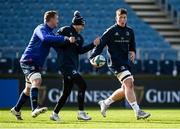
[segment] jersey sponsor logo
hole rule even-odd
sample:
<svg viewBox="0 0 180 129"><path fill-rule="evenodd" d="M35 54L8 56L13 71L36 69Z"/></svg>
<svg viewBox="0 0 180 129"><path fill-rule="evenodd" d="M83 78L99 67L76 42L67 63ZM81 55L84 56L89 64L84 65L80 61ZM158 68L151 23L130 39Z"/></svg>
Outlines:
<svg viewBox="0 0 180 129"><path fill-rule="evenodd" d="M180 103L180 91L178 90L162 90L154 89L151 89L147 90L147 91L145 95L146 101L150 103L157 103L155 104L160 103L160 104L167 103Z"/></svg>
<svg viewBox="0 0 180 129"><path fill-rule="evenodd" d="M85 93L85 103L96 103L101 100L105 99L113 93L113 91L111 90L87 90ZM51 103L57 103L57 100L58 102L60 96L62 95L63 91L58 89L59 88L53 88L49 90L48 91L48 95L47 93L48 99ZM67 101L68 104L75 103L79 102L78 101L77 97L78 95L78 91L74 90L72 90Z"/></svg>
<svg viewBox="0 0 180 129"><path fill-rule="evenodd" d="M130 42L129 39L125 39L124 37L120 37L119 41L118 39L116 40L114 40L114 42L123 43L129 43Z"/></svg>

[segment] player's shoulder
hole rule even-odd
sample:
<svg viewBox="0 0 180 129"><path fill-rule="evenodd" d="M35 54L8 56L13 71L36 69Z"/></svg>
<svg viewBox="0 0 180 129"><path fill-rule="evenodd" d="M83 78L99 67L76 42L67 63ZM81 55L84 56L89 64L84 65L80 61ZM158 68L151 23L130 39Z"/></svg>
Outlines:
<svg viewBox="0 0 180 129"><path fill-rule="evenodd" d="M40 24L36 26L34 30L34 32L36 32L40 30L45 30L46 29L44 24Z"/></svg>
<svg viewBox="0 0 180 129"><path fill-rule="evenodd" d="M66 30L68 30L72 27L68 26L64 26L59 29Z"/></svg>
<svg viewBox="0 0 180 129"><path fill-rule="evenodd" d="M108 28L106 30L103 34L103 35L106 34L110 34L114 32L116 28L116 27L117 26L113 25Z"/></svg>
<svg viewBox="0 0 180 129"><path fill-rule="evenodd" d="M116 24L115 24L111 26L105 31L111 31L111 32L115 30L116 28Z"/></svg>
<svg viewBox="0 0 180 129"><path fill-rule="evenodd" d="M69 26L64 26L60 28L59 28L58 32L66 32L70 30L72 28Z"/></svg>
<svg viewBox="0 0 180 129"><path fill-rule="evenodd" d="M45 25L43 24L39 24L39 26L38 24L36 28L43 29L41 28L45 28Z"/></svg>
<svg viewBox="0 0 180 129"><path fill-rule="evenodd" d="M132 27L132 26L127 25L126 28L128 31L133 32L134 31Z"/></svg>

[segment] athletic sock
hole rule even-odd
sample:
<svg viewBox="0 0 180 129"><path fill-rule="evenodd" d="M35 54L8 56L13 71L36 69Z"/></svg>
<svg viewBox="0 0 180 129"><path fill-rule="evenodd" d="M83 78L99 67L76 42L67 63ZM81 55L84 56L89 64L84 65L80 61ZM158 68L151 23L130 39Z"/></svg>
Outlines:
<svg viewBox="0 0 180 129"><path fill-rule="evenodd" d="M80 114L85 112L83 111L85 110L79 110L78 113L80 113Z"/></svg>
<svg viewBox="0 0 180 129"><path fill-rule="evenodd" d="M15 107L15 109L18 113L19 112L21 108L26 101L29 97L30 96L28 96L23 92L22 92Z"/></svg>
<svg viewBox="0 0 180 129"><path fill-rule="evenodd" d="M135 113L137 114L140 109L139 106L136 101L132 103L130 103L130 104Z"/></svg>
<svg viewBox="0 0 180 129"><path fill-rule="evenodd" d="M33 112L38 106L38 89L39 88L35 87L32 86L30 93L31 107Z"/></svg>
<svg viewBox="0 0 180 129"><path fill-rule="evenodd" d="M110 105L115 101L110 98L108 98L104 101L105 103L105 104L109 106Z"/></svg>

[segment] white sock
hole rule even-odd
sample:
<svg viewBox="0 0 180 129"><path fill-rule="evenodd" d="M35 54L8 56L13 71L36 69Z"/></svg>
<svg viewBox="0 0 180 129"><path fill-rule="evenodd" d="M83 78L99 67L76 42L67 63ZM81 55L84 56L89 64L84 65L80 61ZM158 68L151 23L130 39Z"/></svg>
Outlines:
<svg viewBox="0 0 180 129"><path fill-rule="evenodd" d="M136 114L137 114L140 109L139 106L136 101L132 103L130 103L130 104Z"/></svg>
<svg viewBox="0 0 180 129"><path fill-rule="evenodd" d="M108 98L104 101L106 105L110 105L115 101L110 98Z"/></svg>
<svg viewBox="0 0 180 129"><path fill-rule="evenodd" d="M85 112L83 110L79 110L78 113L80 113L80 114Z"/></svg>

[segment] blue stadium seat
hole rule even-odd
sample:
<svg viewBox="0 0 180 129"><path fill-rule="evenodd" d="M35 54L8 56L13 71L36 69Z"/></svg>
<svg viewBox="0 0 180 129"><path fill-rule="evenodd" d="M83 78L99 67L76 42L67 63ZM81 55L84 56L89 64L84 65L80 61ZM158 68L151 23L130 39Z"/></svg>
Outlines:
<svg viewBox="0 0 180 129"><path fill-rule="evenodd" d="M164 53L164 59L167 60L171 60L176 61L178 57L177 58L178 52L175 50L166 50Z"/></svg>
<svg viewBox="0 0 180 129"><path fill-rule="evenodd" d="M18 58L14 58L13 63L13 73L17 74L21 74L22 72L22 70L20 66L20 61L19 63L20 59Z"/></svg>
<svg viewBox="0 0 180 129"><path fill-rule="evenodd" d="M138 74L142 73L142 61L140 60L135 60L134 65L133 64L131 70L133 74Z"/></svg>
<svg viewBox="0 0 180 129"><path fill-rule="evenodd" d="M174 69L174 62L171 60L162 60L164 61L160 61L160 70L161 74L165 74L172 75L172 73Z"/></svg>
<svg viewBox="0 0 180 129"><path fill-rule="evenodd" d="M3 74L3 73L8 74L12 73L12 62L11 58L0 58L0 73Z"/></svg>
<svg viewBox="0 0 180 129"><path fill-rule="evenodd" d="M158 71L158 64L157 60L145 60L144 63L144 72L150 74L156 74Z"/></svg>
<svg viewBox="0 0 180 129"><path fill-rule="evenodd" d="M180 1L178 0L167 0L169 7L171 7L178 11L180 11Z"/></svg>
<svg viewBox="0 0 180 129"><path fill-rule="evenodd" d="M148 52L148 59L153 60L160 60L161 58L161 52L158 50L154 51L156 50L152 51L154 50Z"/></svg>
<svg viewBox="0 0 180 129"><path fill-rule="evenodd" d="M178 74L179 76L180 74L180 61L176 61L176 66Z"/></svg>

